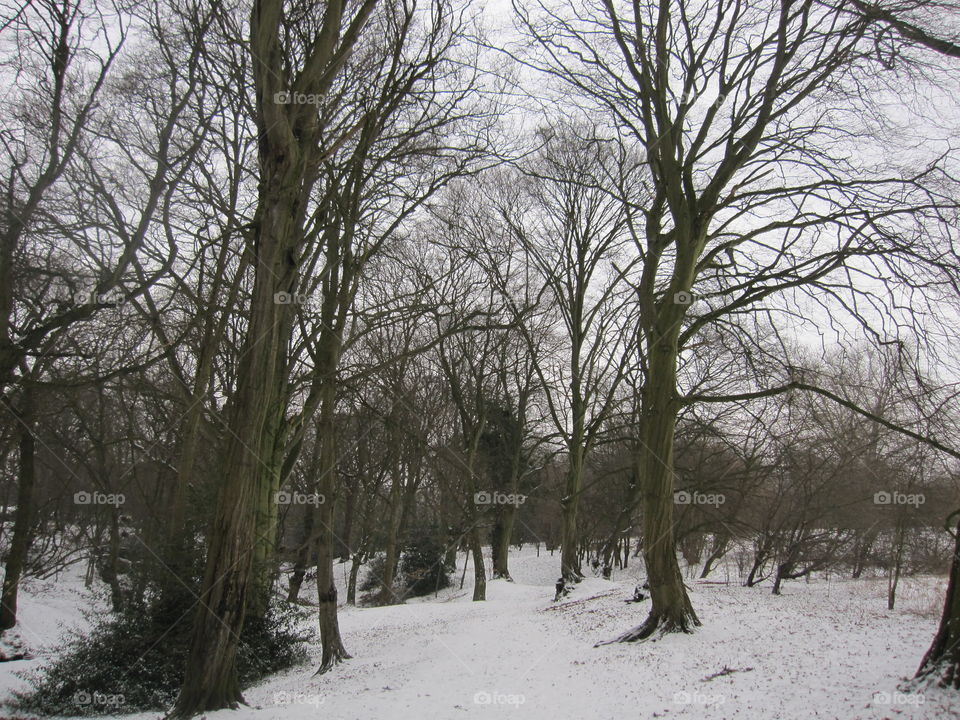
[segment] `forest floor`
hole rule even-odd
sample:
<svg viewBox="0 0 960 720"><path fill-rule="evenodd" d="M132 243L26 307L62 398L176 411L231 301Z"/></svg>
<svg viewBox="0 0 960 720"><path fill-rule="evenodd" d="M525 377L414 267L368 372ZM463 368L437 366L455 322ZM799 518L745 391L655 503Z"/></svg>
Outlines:
<svg viewBox="0 0 960 720"><path fill-rule="evenodd" d="M654 642L593 646L643 621L650 602L626 603L642 574L639 559L608 582L591 576L559 603L552 602L559 558L527 546L510 557L514 582L488 581L486 603L471 603L471 570L461 591L459 569L453 588L394 607L341 609L340 624L344 641L353 658L324 676L312 676L319 657L244 691L249 707L207 714L208 720L307 720L391 720L506 717L527 720L609 720L677 718L772 720L960 717L960 697L932 688L906 688L901 683L913 674L937 627L945 578L907 578L901 584L896 611L887 611L885 579L819 579L786 583L781 597L771 595L769 582L750 589L740 585L733 556L705 581L689 578L692 601L703 625L695 634L670 636ZM22 594L21 631L36 658L0 664L0 701L27 682L18 674L48 660L64 630L85 626L84 611L94 601L79 575L64 575L57 581L27 582ZM15 717L0 705L0 718ZM126 718L158 718L156 712Z"/></svg>

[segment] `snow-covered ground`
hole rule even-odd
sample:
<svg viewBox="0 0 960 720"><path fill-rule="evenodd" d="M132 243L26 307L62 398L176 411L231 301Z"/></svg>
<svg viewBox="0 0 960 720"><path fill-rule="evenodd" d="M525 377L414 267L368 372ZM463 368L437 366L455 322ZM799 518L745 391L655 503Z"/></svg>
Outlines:
<svg viewBox="0 0 960 720"><path fill-rule="evenodd" d="M313 677L317 659L246 690L248 708L207 714L209 720L329 718L333 720L508 717L536 720L614 720L657 718L746 718L754 720L893 718L943 718L960 716L960 698L930 688L906 693L897 686L914 672L935 631L943 595L944 578L905 579L895 611L887 611L884 579L790 581L779 598L771 595L769 585L746 589L734 580L735 567L721 566L707 582L689 579L692 599L703 625L695 634L666 637L656 642L595 646L643 620L649 603L625 603L638 579L639 563L608 581L589 577L559 604L551 602L559 559L526 546L510 560L515 582L489 581L486 603L471 603L470 582L432 597L386 608L342 608L339 618L344 641L353 658L325 676ZM34 660L0 663L0 695L26 685L16 672L41 664L66 627L83 627L83 609L92 602L78 575L54 581L27 583L22 596L22 635L38 656ZM0 718L16 717L8 708L0 707ZM157 718L157 713L127 717Z"/></svg>

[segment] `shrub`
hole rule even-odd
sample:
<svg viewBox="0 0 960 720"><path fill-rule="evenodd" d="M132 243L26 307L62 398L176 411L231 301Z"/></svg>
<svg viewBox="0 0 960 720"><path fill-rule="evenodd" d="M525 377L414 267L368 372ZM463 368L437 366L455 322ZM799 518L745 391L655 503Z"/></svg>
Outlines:
<svg viewBox="0 0 960 720"><path fill-rule="evenodd" d="M385 554L379 553L371 558L366 564L367 570L365 575L359 584L359 591L368 592L380 589L381 580L385 572L386 560Z"/></svg>
<svg viewBox="0 0 960 720"><path fill-rule="evenodd" d="M55 651L56 659L39 671L26 675L33 687L29 692L16 693L14 704L20 710L45 715L91 715L116 714L168 708L174 701L182 681L185 660L189 647L190 613L184 619L163 617L166 613L150 613L145 607L108 616L94 625L90 633L73 637ZM307 659L305 644L313 635L303 630L304 610L284 603L271 608L265 618L250 618L244 623L237 663L241 686L246 686L270 674L290 667Z"/></svg>
<svg viewBox="0 0 960 720"><path fill-rule="evenodd" d="M407 594L411 596L422 596L450 586L449 572L453 569L446 563L446 548L432 535L427 534L417 538L407 545L403 552L400 564L400 571L407 589Z"/></svg>

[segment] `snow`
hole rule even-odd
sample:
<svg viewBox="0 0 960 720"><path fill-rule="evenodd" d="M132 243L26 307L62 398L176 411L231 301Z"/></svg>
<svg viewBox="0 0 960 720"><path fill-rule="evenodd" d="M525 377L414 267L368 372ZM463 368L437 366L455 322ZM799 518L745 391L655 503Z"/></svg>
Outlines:
<svg viewBox="0 0 960 720"><path fill-rule="evenodd" d="M959 715L960 697L931 687L906 691L901 683L913 674L937 627L945 578L924 577L902 580L897 610L887 612L885 579L820 579L785 584L782 597L772 596L769 585L742 588L731 564L721 565L706 583L689 576L690 595L703 625L695 634L669 636L654 642L595 646L642 621L649 603L624 603L642 576L638 562L609 581L589 577L559 603L552 602L559 558L528 546L510 556L514 582L488 581L486 603L471 603L470 570L466 586L390 608L341 608L340 624L345 646L355 656L325 676L313 676L320 652L307 664L278 675L244 692L249 707L206 714L209 720L334 718L340 720L379 718L519 718L537 720L653 718L848 719L887 718L932 719ZM37 658L0 664L0 698L25 685L15 672L41 664L66 629L84 627L83 610L98 602L75 574L47 583L27 583L23 591L21 632ZM11 711L0 707L0 718L12 717ZM157 718L150 713L127 718Z"/></svg>

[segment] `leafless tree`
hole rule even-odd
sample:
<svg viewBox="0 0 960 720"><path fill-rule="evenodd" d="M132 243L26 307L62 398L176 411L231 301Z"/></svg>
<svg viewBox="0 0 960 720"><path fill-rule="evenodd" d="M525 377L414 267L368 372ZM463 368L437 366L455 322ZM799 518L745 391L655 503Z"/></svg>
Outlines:
<svg viewBox="0 0 960 720"><path fill-rule="evenodd" d="M618 638L625 641L647 638L656 632L688 631L699 622L687 596L674 552L673 511L673 437L679 407L677 365L681 353L706 327L726 328L749 345L749 317L777 316L774 328L796 316L796 302L847 314L873 337L895 337L898 330L914 331L916 318L879 303L859 278L864 274L896 295L922 284L939 288L955 285L952 269L941 261L955 203L950 199L949 178L935 157L915 168L898 167L890 159L865 168L848 162L852 147L876 147L874 134L844 125L830 108L841 97L847 106L868 101L850 91L854 76L877 68L871 23L858 16L810 2L767 2L731 7L716 1L695 8L666 2L618 3L602 0L589 10L541 5L533 12L518 8L521 25L541 51L522 59L575 92L582 103L602 110L646 154L650 202L637 203L635 233L641 266L637 294L641 335L648 367L643 396L641 471L644 517L644 552L653 602L648 620Z"/></svg>

